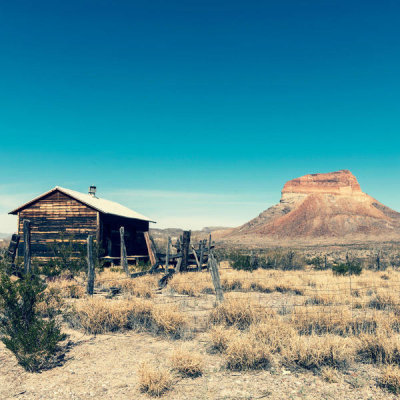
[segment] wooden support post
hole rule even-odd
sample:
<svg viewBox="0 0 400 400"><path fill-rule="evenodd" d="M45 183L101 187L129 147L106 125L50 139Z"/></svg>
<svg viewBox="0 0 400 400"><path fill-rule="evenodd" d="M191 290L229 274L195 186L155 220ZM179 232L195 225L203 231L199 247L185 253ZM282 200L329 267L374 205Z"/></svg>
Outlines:
<svg viewBox="0 0 400 400"><path fill-rule="evenodd" d="M195 249L193 245L191 246L194 257L197 265L197 269L200 270L200 263Z"/></svg>
<svg viewBox="0 0 400 400"><path fill-rule="evenodd" d="M148 252L151 265L154 266L156 263L156 258L154 253L152 249L152 246L150 238L148 232L144 232L144 235Z"/></svg>
<svg viewBox="0 0 400 400"><path fill-rule="evenodd" d="M221 303L224 299L223 295L223 291L220 282L220 277L218 268L218 264L216 260L212 254L209 254L209 263L211 275L216 294L216 298L218 303Z"/></svg>
<svg viewBox="0 0 400 400"><path fill-rule="evenodd" d="M31 237L30 233L31 228L31 224L29 220L24 220L23 223L24 246L24 271L25 275L30 274L31 272Z"/></svg>
<svg viewBox="0 0 400 400"><path fill-rule="evenodd" d="M168 275L169 257L170 249L171 240L169 236L168 235L167 242L166 254L165 265L165 275Z"/></svg>
<svg viewBox="0 0 400 400"><path fill-rule="evenodd" d="M199 261L200 267L199 269L201 270L203 265L204 249L205 247L205 240L201 240L200 243L200 257Z"/></svg>
<svg viewBox="0 0 400 400"><path fill-rule="evenodd" d="M10 241L8 251L7 253L11 263L11 267L14 268L14 264L17 251L20 239L20 236L16 234L13 234Z"/></svg>
<svg viewBox="0 0 400 400"><path fill-rule="evenodd" d="M124 226L120 227L120 263L124 270L127 276L130 277L130 274L128 266L127 255L124 237L125 235L124 230Z"/></svg>
<svg viewBox="0 0 400 400"><path fill-rule="evenodd" d="M94 269L93 250L93 235L89 235L87 239L87 253L88 273L87 294L92 295L93 295L94 291L94 283L95 273Z"/></svg>
<svg viewBox="0 0 400 400"><path fill-rule="evenodd" d="M180 268L181 271L187 271L188 264L189 260L189 253L190 243L191 231L184 231L182 237L182 262Z"/></svg>
<svg viewBox="0 0 400 400"><path fill-rule="evenodd" d="M207 265L207 269L210 269L210 262L211 248L212 238L210 233L208 243L208 256Z"/></svg>

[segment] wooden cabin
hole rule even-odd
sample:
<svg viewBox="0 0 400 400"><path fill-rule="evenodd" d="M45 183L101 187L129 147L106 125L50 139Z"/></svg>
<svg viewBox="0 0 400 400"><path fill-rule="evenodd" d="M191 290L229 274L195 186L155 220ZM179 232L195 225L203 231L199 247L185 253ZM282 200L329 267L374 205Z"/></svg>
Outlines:
<svg viewBox="0 0 400 400"><path fill-rule="evenodd" d="M120 227L124 226L125 234L125 242L128 258L148 258L150 245L148 239L149 223L153 221L149 218L115 202L96 197L96 187L91 185L87 194L56 186L56 187L24 204L9 213L18 216L18 233L21 237L18 253L22 254L23 242L23 221L27 218L31 223L31 253L33 257L54 257L54 244L63 240L71 240L75 243L85 243L89 234L93 235L105 252L105 256L118 259L120 255Z"/></svg>

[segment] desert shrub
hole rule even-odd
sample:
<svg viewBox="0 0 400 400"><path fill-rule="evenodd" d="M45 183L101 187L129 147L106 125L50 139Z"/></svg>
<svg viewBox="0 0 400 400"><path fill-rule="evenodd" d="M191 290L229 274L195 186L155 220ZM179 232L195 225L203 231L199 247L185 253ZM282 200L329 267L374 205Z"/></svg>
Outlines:
<svg viewBox="0 0 400 400"><path fill-rule="evenodd" d="M46 287L43 281L39 277L30 275L12 282L7 275L3 274L1 278L0 289L0 297L2 305L2 312L0 316L0 335L2 341L5 345L16 357L20 365L24 367L27 371L36 371L48 367L60 348L58 343L65 339L53 314L48 311L48 320L43 319L37 309L37 305L41 302L45 300L45 291Z"/></svg>
<svg viewBox="0 0 400 400"><path fill-rule="evenodd" d="M400 394L400 367L392 365L388 365L381 371L381 375L378 379L378 383L381 387L386 388L390 392L394 394Z"/></svg>
<svg viewBox="0 0 400 400"><path fill-rule="evenodd" d="M248 333L243 333L235 336L228 342L225 352L226 364L226 368L233 370L261 369L266 368L272 363L272 355L269 347L262 342L255 340L254 336Z"/></svg>
<svg viewBox="0 0 400 400"><path fill-rule="evenodd" d="M257 321L258 317L256 309L254 304L248 303L242 300L238 299L230 299L228 298L212 310L210 314L210 322L213 324L223 324L227 326L235 326L240 329L245 329L253 323Z"/></svg>
<svg viewBox="0 0 400 400"><path fill-rule="evenodd" d="M335 275L360 275L362 271L362 267L360 262L356 260L351 260L353 261L348 261L344 263L337 263L332 266L332 271L333 271Z"/></svg>
<svg viewBox="0 0 400 400"><path fill-rule="evenodd" d="M313 335L309 336L296 336L284 350L284 358L287 363L294 363L299 366L308 369L319 369L325 366L337 368L342 368L346 366L353 360L355 350L351 339L339 337L341 336L328 335L322 336Z"/></svg>
<svg viewBox="0 0 400 400"><path fill-rule="evenodd" d="M200 353L183 349L178 349L173 352L170 358L172 368L181 374L182 376L194 378L202 375L204 370L204 362L201 354Z"/></svg>
<svg viewBox="0 0 400 400"><path fill-rule="evenodd" d="M145 363L140 364L138 371L139 388L141 392L146 393L151 396L157 397L162 395L169 390L170 390L173 384L173 378L169 370L158 365L151 364L147 362L143 362Z"/></svg>
<svg viewBox="0 0 400 400"><path fill-rule="evenodd" d="M229 257L232 269L239 270L252 271L258 268L258 261L256 257L249 255L244 255L238 252L234 253L232 253Z"/></svg>

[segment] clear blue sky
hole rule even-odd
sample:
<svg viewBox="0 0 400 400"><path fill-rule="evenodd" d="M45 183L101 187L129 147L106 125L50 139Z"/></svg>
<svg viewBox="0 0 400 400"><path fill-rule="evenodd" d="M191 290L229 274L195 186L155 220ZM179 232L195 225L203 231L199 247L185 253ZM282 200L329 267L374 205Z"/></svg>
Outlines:
<svg viewBox="0 0 400 400"><path fill-rule="evenodd" d="M99 195L118 201L159 221L159 227L176 226L197 228L209 225L239 225L279 200L281 189L286 180L310 173L349 169L357 176L364 191L391 207L400 210L400 118L400 3L396 1L209 1L204 0L168 1L60 1L14 1L0 1L0 232L14 231L15 219L6 215L7 211L56 185L83 191L91 184L97 184Z"/></svg>

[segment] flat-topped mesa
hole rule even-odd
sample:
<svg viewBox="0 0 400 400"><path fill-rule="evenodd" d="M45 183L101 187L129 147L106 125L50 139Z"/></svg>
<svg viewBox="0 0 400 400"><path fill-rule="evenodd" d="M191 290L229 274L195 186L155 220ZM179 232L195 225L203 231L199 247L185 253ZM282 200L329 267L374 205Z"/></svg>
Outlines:
<svg viewBox="0 0 400 400"><path fill-rule="evenodd" d="M354 194L358 195L363 193L355 176L348 170L340 170L340 171L328 173L312 174L307 175L288 181L284 186L282 192L282 196L296 193L307 194L325 193L328 194L350 195Z"/></svg>

